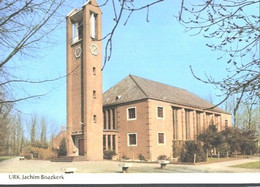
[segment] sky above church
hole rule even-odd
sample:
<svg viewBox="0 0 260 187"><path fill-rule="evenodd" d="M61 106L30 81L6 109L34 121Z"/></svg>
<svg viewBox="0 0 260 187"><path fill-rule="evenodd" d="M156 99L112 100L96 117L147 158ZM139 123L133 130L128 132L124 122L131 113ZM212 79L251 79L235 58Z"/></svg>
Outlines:
<svg viewBox="0 0 260 187"><path fill-rule="evenodd" d="M205 44L215 42L204 39L202 35L194 36L190 36L194 33L185 33L183 26L179 24L174 16L177 15L181 5L177 1L167 0L165 2L156 5L150 8L149 15L149 22L146 21L146 9L132 14L126 26L122 26L128 14L124 15L123 19L115 33L113 40L113 51L111 59L106 65L103 71L103 92L110 88L130 74L178 87L185 89L205 99L213 98L213 102L216 103L221 100L214 95L222 94L212 86L203 83L195 79L190 70L191 65L196 75L205 79L205 73L219 80L226 75L226 62L216 60L221 54L210 50ZM35 58L22 59L22 65L16 68L17 74L21 77L38 80L55 78L66 74L66 42L65 17L64 22L53 34L50 39L56 42L52 47L46 47L42 43L40 52L36 53ZM50 121L59 126L66 124L66 78L61 80L45 84L33 85L20 85L23 90L31 94L40 94L47 93L44 97L20 103L15 107L23 112L23 116L27 117L36 112L40 116L44 116ZM114 23L112 19L113 14L111 5L102 8L103 13L102 32L104 37L110 30ZM79 1L70 7L80 8L84 1ZM63 11L65 16L70 11L69 8ZM105 42L103 42L103 51L104 53ZM19 57L15 60L19 63ZM15 93L19 95L19 91Z"/></svg>

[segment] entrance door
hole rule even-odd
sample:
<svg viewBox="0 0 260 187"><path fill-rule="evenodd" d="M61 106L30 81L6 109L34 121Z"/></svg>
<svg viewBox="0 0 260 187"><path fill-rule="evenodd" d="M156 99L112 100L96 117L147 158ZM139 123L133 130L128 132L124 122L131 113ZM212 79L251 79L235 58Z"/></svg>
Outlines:
<svg viewBox="0 0 260 187"><path fill-rule="evenodd" d="M84 139L79 139L79 155L82 156L84 155Z"/></svg>

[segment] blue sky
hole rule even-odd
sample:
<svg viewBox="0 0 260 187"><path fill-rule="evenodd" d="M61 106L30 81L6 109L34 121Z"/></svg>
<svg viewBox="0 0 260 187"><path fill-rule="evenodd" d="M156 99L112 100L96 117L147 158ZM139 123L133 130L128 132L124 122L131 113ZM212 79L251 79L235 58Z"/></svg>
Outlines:
<svg viewBox="0 0 260 187"><path fill-rule="evenodd" d="M111 60L108 62L103 72L103 92L105 91L130 74L157 81L185 89L203 98L208 99L211 94L215 103L220 100L213 95L221 93L213 87L200 82L193 77L189 68L191 64L195 73L199 76L204 77L204 72L219 80L226 75L226 63L222 61L216 61L220 54L212 51L206 47L206 43L215 42L206 40L201 36L189 36L193 33L183 33L184 28L176 20L174 16L178 13L180 6L176 1L167 0L162 3L150 8L149 19L150 20L147 24L146 19L146 10L134 13L126 26L123 26L123 21L116 31L113 41L113 52ZM16 58L16 63L20 65L15 70L20 77L38 80L54 78L60 76L65 75L66 71L65 17L64 22L52 35L55 45L51 47L47 47L42 43L40 52L35 53L36 58L20 59ZM17 108L25 113L25 117L29 114L36 113L41 116L44 116L59 127L66 123L66 79L46 84L34 85L27 85L22 88L31 94L37 94L48 93L46 96L36 99L20 103ZM102 24L103 30L103 36L111 29L113 13L110 6L102 8L103 14L103 20ZM74 6L79 8L82 2L77 2ZM64 16L71 10L64 10ZM15 91L16 94L21 94L20 91ZM104 49L105 43L102 44ZM126 18L127 14L123 16Z"/></svg>

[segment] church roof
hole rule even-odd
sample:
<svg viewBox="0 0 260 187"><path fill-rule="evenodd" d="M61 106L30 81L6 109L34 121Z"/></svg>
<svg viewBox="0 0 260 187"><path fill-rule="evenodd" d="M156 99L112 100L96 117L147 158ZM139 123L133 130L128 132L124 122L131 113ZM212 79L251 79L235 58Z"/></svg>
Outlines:
<svg viewBox="0 0 260 187"><path fill-rule="evenodd" d="M179 88L168 85L154 81L135 76L130 75L124 79L108 90L103 94L103 105L106 106L122 104L126 103L140 100L145 99L153 99L180 105L202 109L202 110L210 108L214 106L214 105L194 94L184 89ZM227 112L217 107L209 110L217 112L226 113Z"/></svg>

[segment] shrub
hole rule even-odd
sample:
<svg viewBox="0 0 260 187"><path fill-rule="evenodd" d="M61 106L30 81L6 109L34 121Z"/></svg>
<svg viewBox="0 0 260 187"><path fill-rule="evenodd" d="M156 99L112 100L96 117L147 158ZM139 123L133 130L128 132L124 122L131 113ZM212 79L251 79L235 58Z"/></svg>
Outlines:
<svg viewBox="0 0 260 187"><path fill-rule="evenodd" d="M111 150L105 150L103 154L103 158L108 160L112 160L112 157L116 155L115 151Z"/></svg>
<svg viewBox="0 0 260 187"><path fill-rule="evenodd" d="M48 145L46 142L41 142L37 141L33 143L32 142L31 146L34 147L45 149L48 149L49 146Z"/></svg>
<svg viewBox="0 0 260 187"><path fill-rule="evenodd" d="M140 161L146 161L146 159L144 155L140 154L139 155L138 157Z"/></svg>
<svg viewBox="0 0 260 187"><path fill-rule="evenodd" d="M182 143L179 143L175 141L173 143L173 156L174 158L179 157L181 156L181 152L183 145Z"/></svg>
<svg viewBox="0 0 260 187"><path fill-rule="evenodd" d="M55 152L53 152L51 148L47 148L49 149L40 149L39 151L38 158L40 159L47 160L54 159L56 156Z"/></svg>
<svg viewBox="0 0 260 187"><path fill-rule="evenodd" d="M218 146L217 150L219 153L220 157L227 157L227 152L229 152L230 148L229 144L227 143L223 143Z"/></svg>
<svg viewBox="0 0 260 187"><path fill-rule="evenodd" d="M165 155L159 155L157 159L158 160L168 160L167 156Z"/></svg>
<svg viewBox="0 0 260 187"><path fill-rule="evenodd" d="M58 151L58 155L59 157L62 156L66 156L67 154L66 139L64 138L63 137L60 143Z"/></svg>
<svg viewBox="0 0 260 187"><path fill-rule="evenodd" d="M181 158L180 158L182 162L194 162L194 154L196 154L196 162L201 162L206 161L206 155L200 142L192 141L186 141L182 149L181 154Z"/></svg>
<svg viewBox="0 0 260 187"><path fill-rule="evenodd" d="M28 153L24 153L26 154L23 154L24 158L28 160L32 159L32 154Z"/></svg>
<svg viewBox="0 0 260 187"><path fill-rule="evenodd" d="M42 148L35 147L29 146L28 146L23 149L23 153L20 155L22 155L26 158L24 159L40 159L49 160L55 158L56 156L55 152L53 152L51 148L46 149Z"/></svg>
<svg viewBox="0 0 260 187"><path fill-rule="evenodd" d="M121 158L124 160L129 160L129 158L125 155L124 154Z"/></svg>

